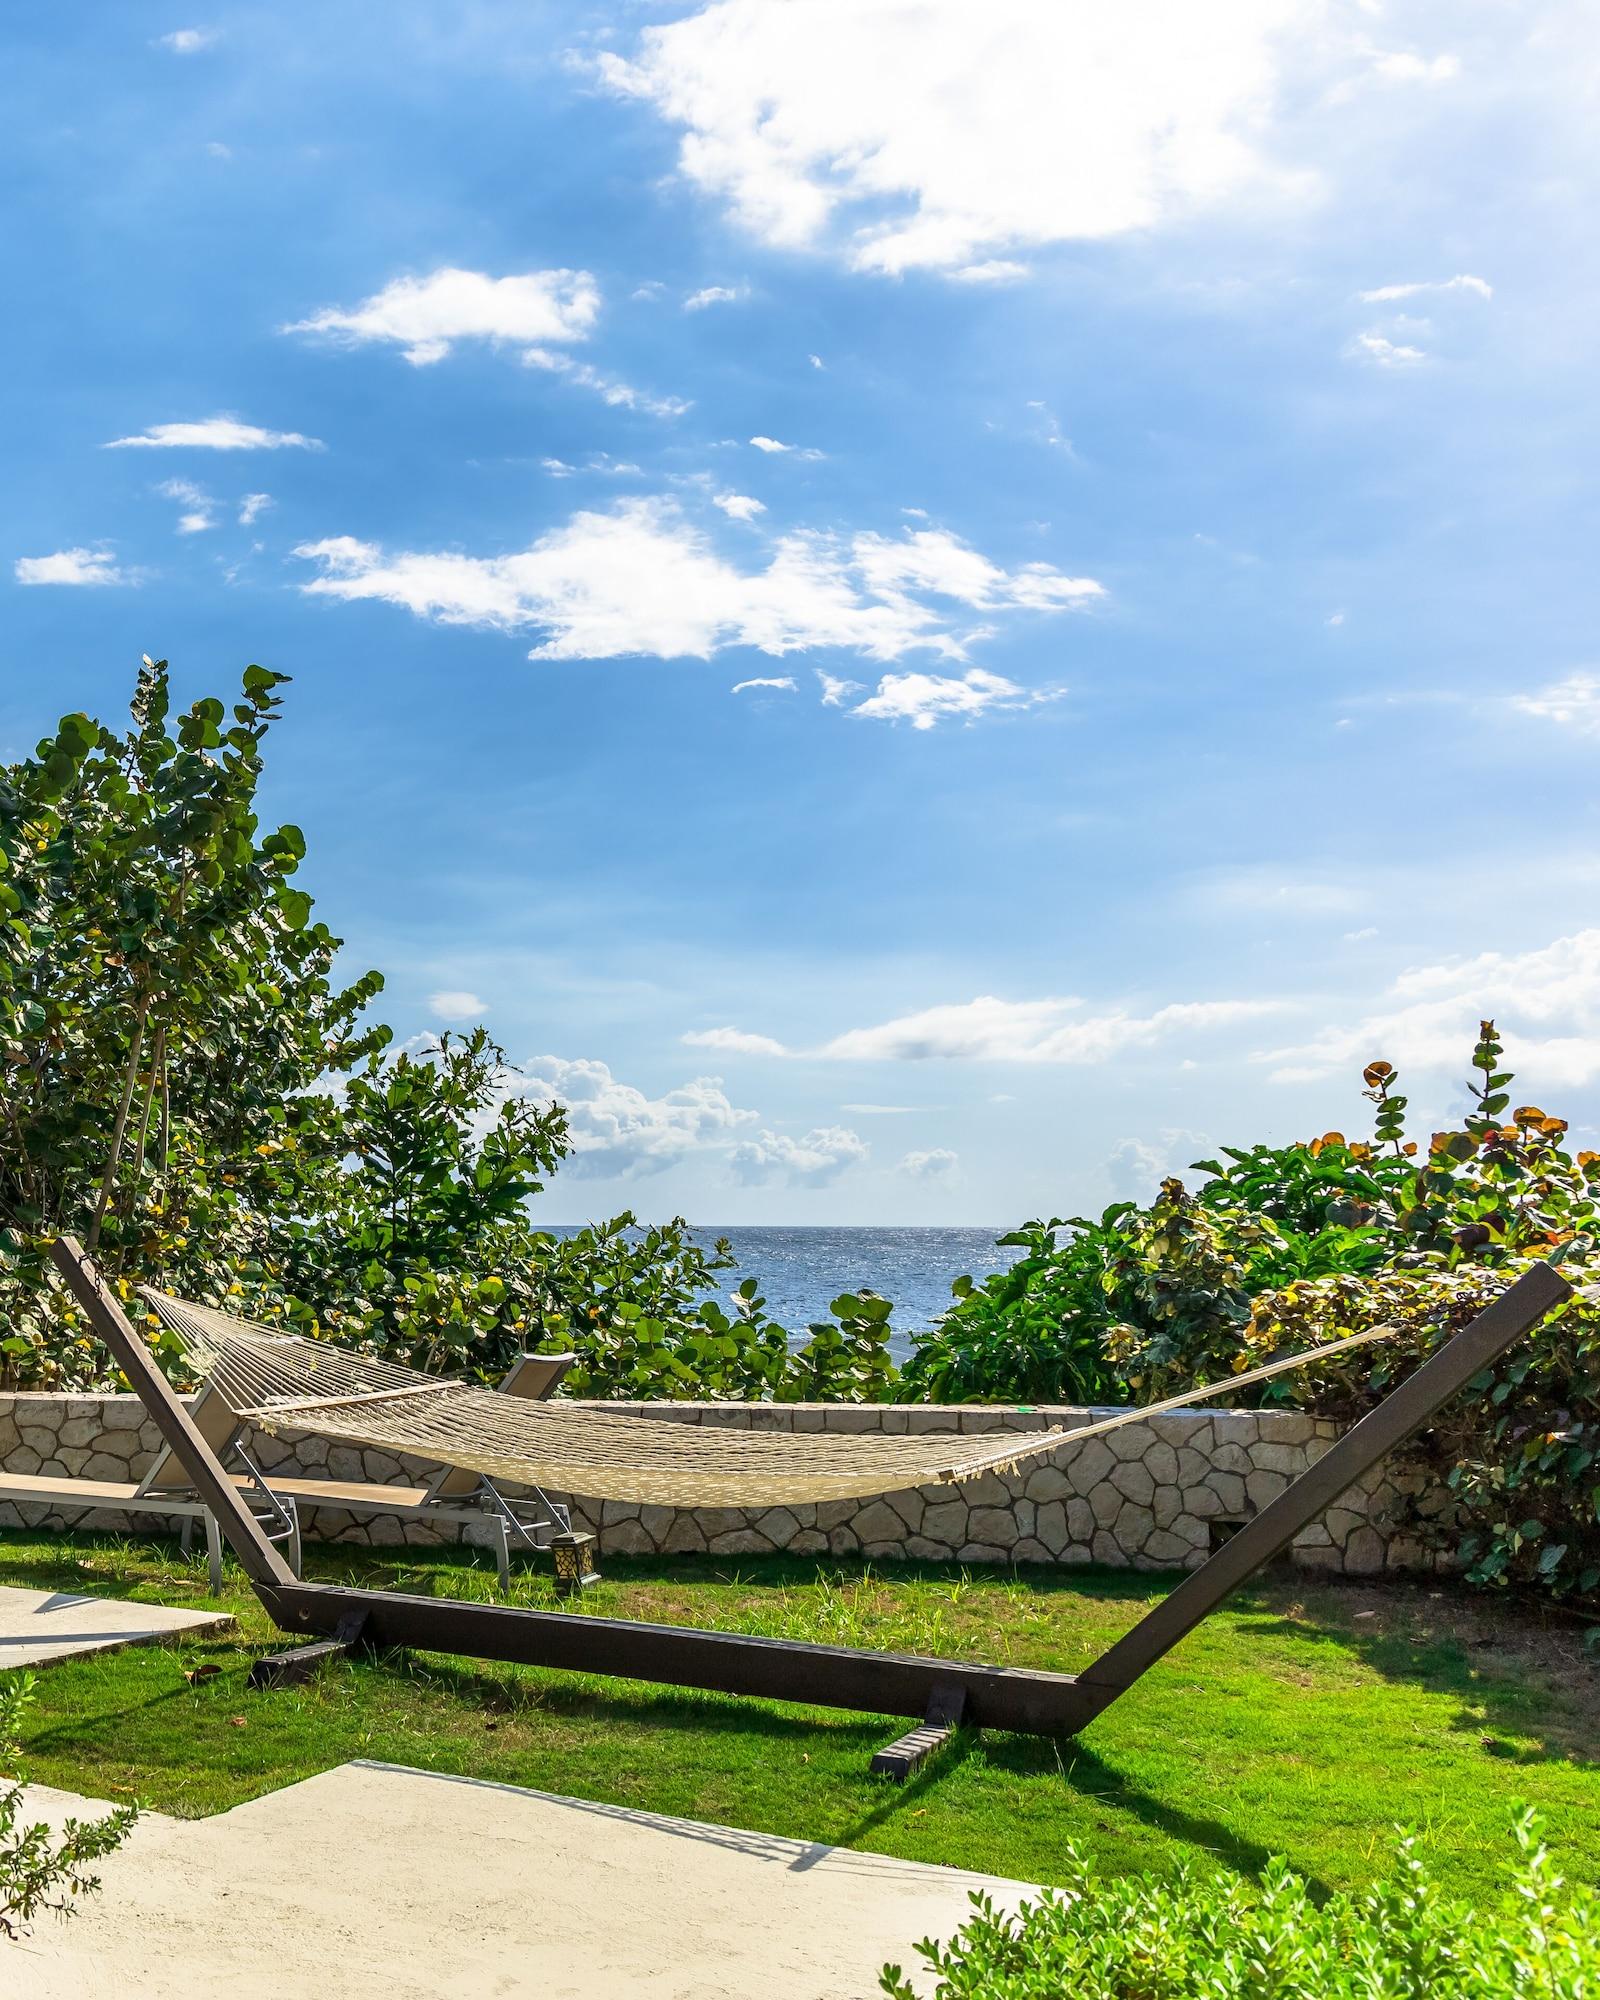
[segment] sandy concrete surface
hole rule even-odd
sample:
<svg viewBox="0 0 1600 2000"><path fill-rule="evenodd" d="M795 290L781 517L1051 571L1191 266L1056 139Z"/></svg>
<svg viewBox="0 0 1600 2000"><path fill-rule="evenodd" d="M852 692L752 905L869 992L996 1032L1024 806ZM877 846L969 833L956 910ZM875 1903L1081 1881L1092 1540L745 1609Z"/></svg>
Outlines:
<svg viewBox="0 0 1600 2000"><path fill-rule="evenodd" d="M914 1941L959 1927L975 1887L1010 1905L1026 1892L1018 1883L393 1766L355 1762L207 1820L186 1822L150 1814L102 1869L105 1890L68 1923L43 1922L19 1945L0 1940L0 1993L15 2000L422 2000L580 2000L870 2000L885 1959L912 1966ZM85 1812L84 1800L34 1787L34 1818Z"/></svg>
<svg viewBox="0 0 1600 2000"><path fill-rule="evenodd" d="M0 1587L0 1671L30 1667L97 1651L231 1625L231 1616L120 1601L113 1598Z"/></svg>

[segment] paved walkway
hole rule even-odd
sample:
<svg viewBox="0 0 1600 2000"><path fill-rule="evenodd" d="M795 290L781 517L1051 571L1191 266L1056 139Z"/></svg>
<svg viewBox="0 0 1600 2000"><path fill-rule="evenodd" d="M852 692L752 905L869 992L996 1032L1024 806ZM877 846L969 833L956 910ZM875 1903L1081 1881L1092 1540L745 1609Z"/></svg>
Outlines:
<svg viewBox="0 0 1600 2000"><path fill-rule="evenodd" d="M230 1615L126 1602L113 1598L0 1587L0 1671L34 1666L94 1652L233 1624Z"/></svg>
<svg viewBox="0 0 1600 2000"><path fill-rule="evenodd" d="M0 1941L0 1990L11 2000L169 2000L176 1994L251 2000L764 2000L871 2000L885 1959L911 1966L916 1939L955 1930L976 1887L1009 1904L1025 1891L1017 1883L392 1766L355 1762L207 1820L184 1822L151 1814L103 1868L104 1892L68 1923L45 1923L18 1946ZM84 1801L35 1788L34 1817L83 1813Z"/></svg>

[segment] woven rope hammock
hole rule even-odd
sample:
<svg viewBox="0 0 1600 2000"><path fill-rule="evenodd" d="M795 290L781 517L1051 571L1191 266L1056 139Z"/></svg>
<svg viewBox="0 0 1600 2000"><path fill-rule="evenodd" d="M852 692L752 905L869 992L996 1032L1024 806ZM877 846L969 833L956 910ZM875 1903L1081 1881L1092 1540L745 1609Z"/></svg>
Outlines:
<svg viewBox="0 0 1600 2000"><path fill-rule="evenodd" d="M624 1414L574 1402L530 1402L352 1353L330 1343L283 1334L224 1312L143 1288L142 1295L235 1415L274 1435L302 1431L551 1491L661 1506L753 1508L873 1495L931 1484L962 1482L1050 1454L1165 1411L1180 1409L1386 1337L1393 1329L1375 1328L1174 1397L1080 1426L1002 1436L771 1433Z"/></svg>

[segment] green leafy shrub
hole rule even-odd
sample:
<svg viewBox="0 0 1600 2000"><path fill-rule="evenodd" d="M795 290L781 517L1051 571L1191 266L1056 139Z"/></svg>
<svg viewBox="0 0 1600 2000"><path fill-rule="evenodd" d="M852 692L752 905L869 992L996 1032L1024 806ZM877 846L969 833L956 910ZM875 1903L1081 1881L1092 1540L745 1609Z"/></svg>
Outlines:
<svg viewBox="0 0 1600 2000"><path fill-rule="evenodd" d="M1096 1878L1078 1853L1067 1885L1010 1916L977 1895L975 1914L947 1947L927 1941L917 1948L938 1980L934 2000L1588 2000L1600 1987L1600 1898L1562 1883L1531 1811L1515 1825L1518 1854L1501 1901L1481 1911L1440 1891L1412 1835L1401 1836L1392 1875L1363 1891L1337 1893L1322 1901L1281 1860L1269 1863L1258 1886L1226 1875ZM914 2000L917 1988L893 1965L880 1980L891 2000Z"/></svg>
<svg viewBox="0 0 1600 2000"><path fill-rule="evenodd" d="M66 1917L74 1912L74 1899L98 1891L100 1885L89 1866L119 1846L138 1818L138 1807L117 1808L96 1821L67 1820L58 1835L46 1823L20 1824L24 1781L17 1769L22 1719L35 1694L32 1675L0 1676L0 1934L13 1940L40 1911Z"/></svg>

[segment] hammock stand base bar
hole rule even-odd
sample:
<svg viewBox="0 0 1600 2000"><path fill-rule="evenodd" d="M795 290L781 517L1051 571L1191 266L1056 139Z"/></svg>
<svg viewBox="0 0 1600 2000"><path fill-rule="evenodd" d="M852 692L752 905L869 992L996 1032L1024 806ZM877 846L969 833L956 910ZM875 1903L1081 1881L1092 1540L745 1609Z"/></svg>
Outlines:
<svg viewBox="0 0 1600 2000"><path fill-rule="evenodd" d="M719 1632L299 1582L265 1537L84 1251L65 1236L52 1246L57 1266L225 1534L269 1616L286 1633L334 1638L360 1615L359 1643L376 1648L408 1648L916 1719L927 1729L934 1703L952 1689L964 1697L963 1722L973 1727L1052 1736L1074 1735L1114 1702L1231 1593L1291 1544L1295 1537L1572 1292L1552 1266L1536 1265L1439 1349L1111 1647L1076 1675L1022 1670Z"/></svg>

